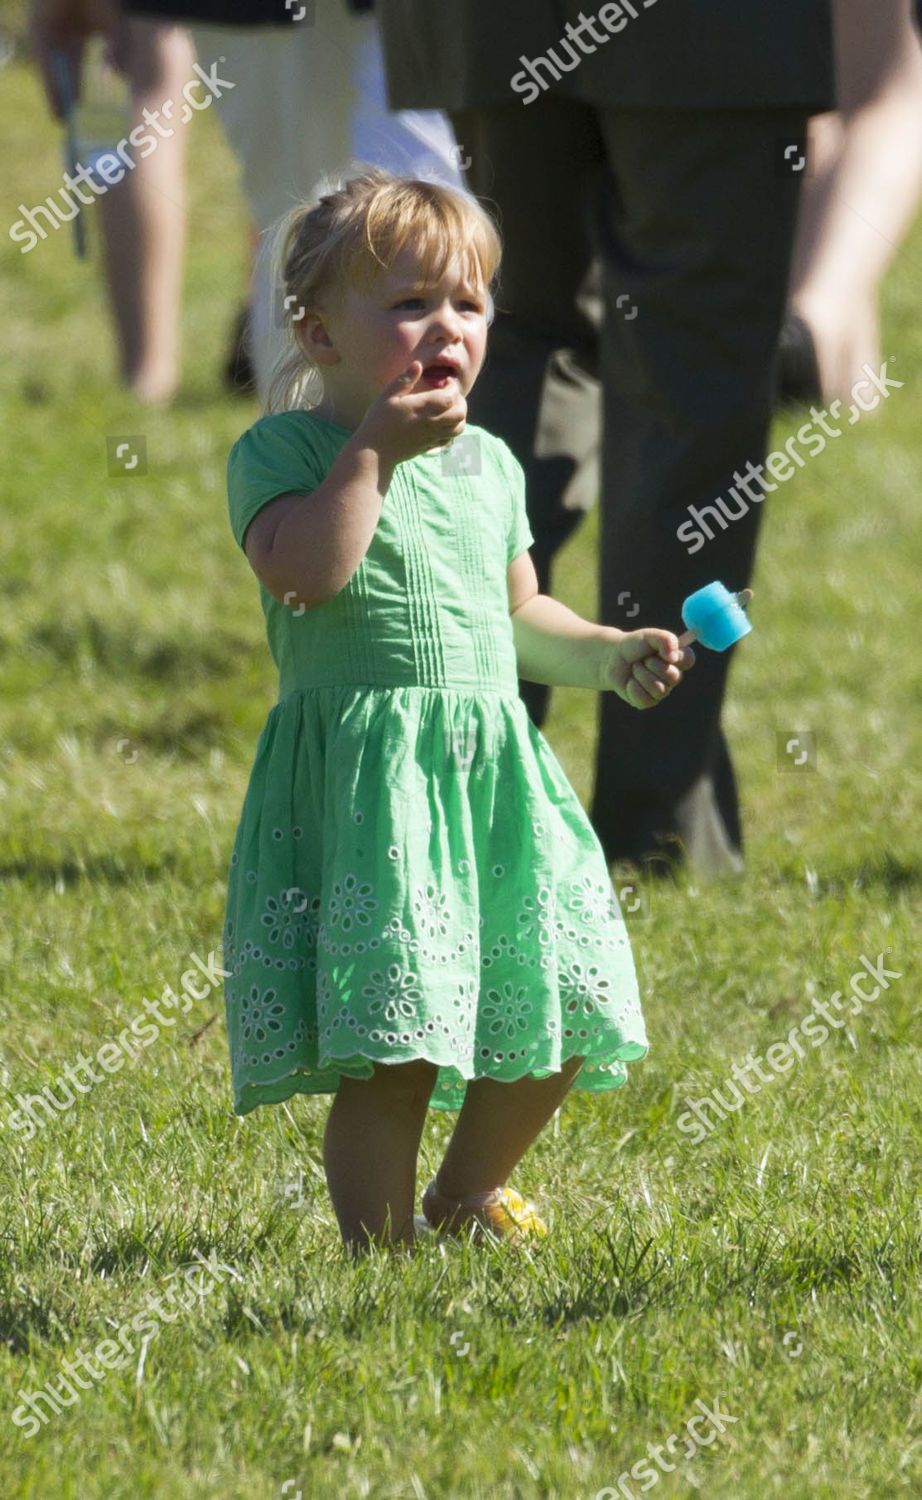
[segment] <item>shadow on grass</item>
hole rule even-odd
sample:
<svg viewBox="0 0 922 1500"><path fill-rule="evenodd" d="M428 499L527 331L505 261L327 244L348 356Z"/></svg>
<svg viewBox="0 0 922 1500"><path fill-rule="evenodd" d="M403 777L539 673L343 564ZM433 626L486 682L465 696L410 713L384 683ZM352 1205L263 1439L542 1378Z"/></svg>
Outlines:
<svg viewBox="0 0 922 1500"><path fill-rule="evenodd" d="M137 726L131 737L132 748L162 755L176 756L183 760L200 761L213 748L226 749L228 737L226 714L211 710L203 710L182 716L164 716ZM93 731L93 743L98 751L110 750L113 743L124 743L124 723L109 719L95 724Z"/></svg>
<svg viewBox="0 0 922 1500"><path fill-rule="evenodd" d="M818 879L818 892L825 895L838 895L850 888L862 890L879 890L891 895L918 888L922 883L922 859L906 860L898 858L885 851L878 856L864 861L856 867L827 869Z"/></svg>
<svg viewBox="0 0 922 1500"><path fill-rule="evenodd" d="M193 1261L193 1250L240 1274L222 1279L224 1303L218 1318L227 1338L314 1332L354 1340L389 1327L439 1325L460 1296L470 1300L478 1316L504 1333L539 1327L558 1329L614 1318L635 1318L652 1309L707 1315L736 1298L770 1313L780 1295L831 1293L878 1303L883 1292L893 1307L917 1285L922 1262L922 1235L900 1219L870 1240L861 1227L838 1237L833 1225L789 1237L765 1220L737 1220L732 1245L690 1244L685 1230L659 1243L639 1236L629 1222L612 1231L554 1239L519 1257L498 1246L431 1246L438 1254L409 1259L383 1255L355 1264L323 1245L305 1259L298 1230L283 1211L270 1211L256 1232L213 1232L213 1228L166 1221L108 1235L102 1227L83 1250L36 1256L32 1274L57 1270L89 1272L107 1282L127 1272L138 1272L134 1289L119 1292L119 1303L157 1289ZM9 1278L0 1299L0 1339L12 1354L25 1354L36 1341L65 1344L85 1328L85 1318L75 1311L65 1279L55 1274L52 1285L40 1292L23 1277L14 1291ZM263 1269L280 1283L276 1295L259 1285Z"/></svg>
<svg viewBox="0 0 922 1500"><path fill-rule="evenodd" d="M248 1262L280 1247L294 1253L295 1231L283 1224L281 1216L270 1214L260 1228L248 1236L239 1228L240 1213L216 1236L212 1227L184 1224L179 1210L157 1223L108 1231L101 1224L82 1248L39 1252L18 1263L18 1287L11 1286L12 1268L0 1262L0 1342L13 1355L25 1355L36 1342L64 1348L77 1336L87 1333L87 1315L76 1306L71 1288L76 1285L85 1293L91 1277L113 1288L105 1294L119 1313L130 1307L139 1310L147 1292L160 1292L182 1273L205 1262L216 1265L220 1283L228 1292L228 1309L221 1321L230 1333L241 1321L252 1330L252 1319L241 1315L251 1299L247 1292L237 1293L234 1272L245 1281ZM35 1281L53 1271L49 1285L39 1290ZM269 1308L265 1315L267 1322L277 1321L278 1313ZM115 1287L120 1277L130 1276L132 1285ZM304 1327L303 1311L299 1321L292 1319L292 1327Z"/></svg>
<svg viewBox="0 0 922 1500"><path fill-rule="evenodd" d="M878 886L891 894L922 885L922 859L895 859L891 853L883 853L880 858L867 860L854 871L845 871L837 876L828 876L828 880L837 880L842 885L854 885L866 890L869 886Z"/></svg>
<svg viewBox="0 0 922 1500"><path fill-rule="evenodd" d="M188 861L175 853L167 851L157 860L135 860L109 854L85 857L79 860L32 857L0 862L0 885L6 881L21 881L27 886L72 887L82 882L100 882L110 885L124 885L141 877L147 880L160 880L166 875L175 875L187 869Z"/></svg>
<svg viewBox="0 0 922 1500"><path fill-rule="evenodd" d="M70 619L52 619L38 625L25 637L22 649L34 652L62 666L76 667L89 658L95 666L123 678L138 677L164 682L187 684L209 678L235 676L248 656L257 656L253 642L226 632L211 631L206 641L201 635L170 639L84 614Z"/></svg>

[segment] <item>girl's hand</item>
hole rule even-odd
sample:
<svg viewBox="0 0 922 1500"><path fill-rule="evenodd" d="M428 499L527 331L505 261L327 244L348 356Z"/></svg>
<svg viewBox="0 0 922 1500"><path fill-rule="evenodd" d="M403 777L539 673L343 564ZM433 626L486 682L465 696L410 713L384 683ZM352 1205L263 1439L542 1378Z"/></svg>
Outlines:
<svg viewBox="0 0 922 1500"><path fill-rule="evenodd" d="M652 707L665 699L681 681L683 674L695 664L695 656L690 648L681 648L677 636L665 630L647 628L627 633L619 632L604 645L600 670L600 686L603 691L614 691L631 706L640 709Z"/></svg>
<svg viewBox="0 0 922 1500"><path fill-rule="evenodd" d="M463 431L467 415L467 403L456 380L451 380L446 388L414 390L424 368L420 360L415 361L393 381L370 406L356 432L358 436L381 452L388 462L394 465L435 447L446 444Z"/></svg>

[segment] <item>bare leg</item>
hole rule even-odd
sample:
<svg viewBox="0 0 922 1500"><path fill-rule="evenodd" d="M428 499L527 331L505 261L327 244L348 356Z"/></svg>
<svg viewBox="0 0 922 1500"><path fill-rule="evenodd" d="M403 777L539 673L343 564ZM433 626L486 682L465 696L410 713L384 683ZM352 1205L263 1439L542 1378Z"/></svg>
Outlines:
<svg viewBox="0 0 922 1500"><path fill-rule="evenodd" d="M484 1078L469 1083L463 1105L437 1178L438 1190L448 1198L457 1199L490 1191L505 1184L508 1176L551 1118L565 1097L585 1059L567 1059L560 1073L543 1079L525 1078L511 1082L501 1082Z"/></svg>
<svg viewBox="0 0 922 1500"><path fill-rule="evenodd" d="M429 1100L438 1073L435 1065L421 1061L392 1065L376 1064L372 1079L342 1079L328 1117L324 1138L323 1157L329 1191L346 1248L354 1253L367 1247L371 1238L412 1245L417 1156Z"/></svg>
<svg viewBox="0 0 922 1500"><path fill-rule="evenodd" d="M791 304L809 325L815 341L824 397L845 396L860 375L862 363L880 364L877 300L877 287L917 209L922 188L922 47L911 20L911 0L876 0L871 18L865 0L835 0L834 13L839 113L818 117L810 128L814 175L805 183L792 272Z"/></svg>
<svg viewBox="0 0 922 1500"><path fill-rule="evenodd" d="M144 157L132 150L135 165L118 184L101 197L97 206L106 274L118 342L122 381L143 401L158 404L169 401L175 392L180 370L179 342L186 199L184 173L188 126L179 121L183 84L194 76L191 70L195 55L191 39L183 27L138 16L129 16L127 66L132 98L130 127L143 125L142 108L160 111L167 100L174 101L172 136L156 134L157 146Z"/></svg>

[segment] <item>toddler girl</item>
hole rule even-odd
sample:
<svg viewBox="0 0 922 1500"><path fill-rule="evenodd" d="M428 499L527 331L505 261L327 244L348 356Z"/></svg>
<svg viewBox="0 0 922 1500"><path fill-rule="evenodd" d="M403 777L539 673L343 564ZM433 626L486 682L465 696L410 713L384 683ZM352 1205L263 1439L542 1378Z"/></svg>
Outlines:
<svg viewBox="0 0 922 1500"><path fill-rule="evenodd" d="M299 1093L334 1093L322 1151L331 1199L346 1247L413 1242L416 1161L427 1107L460 1111L442 1166L423 1197L424 1222L444 1233L491 1231L514 1241L544 1226L506 1179L573 1085L591 1091L614 1089L647 1047L630 949L599 842L562 770L518 695L518 679L615 691L640 710L662 701L695 659L668 630L621 630L589 623L537 590L521 468L502 441L466 423L466 400L484 359L500 245L493 223L473 198L446 187L372 169L288 216L277 256L291 338L270 390L270 411L233 445L227 470L233 532L257 576L280 691L259 740L231 859L224 937L228 1030L237 1113Z"/></svg>

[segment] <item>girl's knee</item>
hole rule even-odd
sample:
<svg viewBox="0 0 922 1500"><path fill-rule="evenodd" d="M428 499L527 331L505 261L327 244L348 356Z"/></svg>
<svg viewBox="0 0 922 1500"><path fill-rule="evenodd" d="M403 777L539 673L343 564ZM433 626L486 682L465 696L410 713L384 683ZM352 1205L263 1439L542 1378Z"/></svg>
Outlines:
<svg viewBox="0 0 922 1500"><path fill-rule="evenodd" d="M373 1081L376 1087L398 1101L413 1105L428 1101L434 1088L438 1072L437 1066L424 1060L416 1060L404 1063L390 1064L375 1063Z"/></svg>

